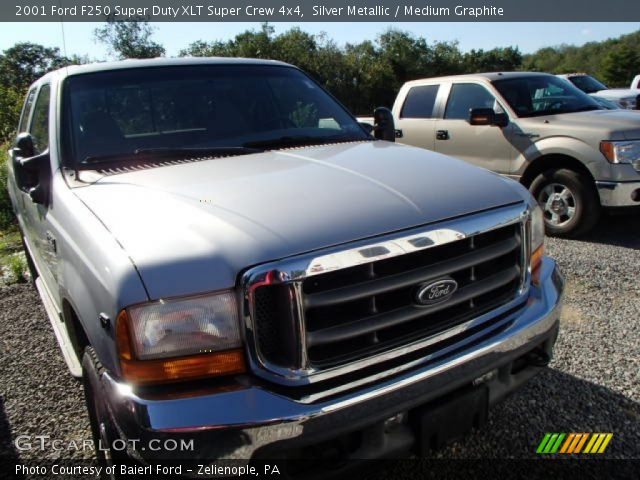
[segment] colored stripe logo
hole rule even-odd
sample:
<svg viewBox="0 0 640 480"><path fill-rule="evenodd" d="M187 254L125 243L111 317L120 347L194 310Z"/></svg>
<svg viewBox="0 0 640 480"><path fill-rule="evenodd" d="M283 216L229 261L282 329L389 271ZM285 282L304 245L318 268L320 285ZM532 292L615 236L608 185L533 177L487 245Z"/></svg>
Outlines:
<svg viewBox="0 0 640 480"><path fill-rule="evenodd" d="M541 454L603 454L614 435L610 433L546 433L544 437L537 448L536 453Z"/></svg>

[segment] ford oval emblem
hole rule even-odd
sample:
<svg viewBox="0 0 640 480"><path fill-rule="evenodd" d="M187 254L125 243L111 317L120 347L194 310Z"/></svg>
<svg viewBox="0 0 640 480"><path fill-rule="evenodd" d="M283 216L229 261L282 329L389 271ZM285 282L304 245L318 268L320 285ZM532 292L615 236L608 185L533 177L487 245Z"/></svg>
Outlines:
<svg viewBox="0 0 640 480"><path fill-rule="evenodd" d="M424 306L442 302L450 298L458 288L458 285L456 281L452 279L442 279L437 281L420 285L417 290L415 298L417 304Z"/></svg>

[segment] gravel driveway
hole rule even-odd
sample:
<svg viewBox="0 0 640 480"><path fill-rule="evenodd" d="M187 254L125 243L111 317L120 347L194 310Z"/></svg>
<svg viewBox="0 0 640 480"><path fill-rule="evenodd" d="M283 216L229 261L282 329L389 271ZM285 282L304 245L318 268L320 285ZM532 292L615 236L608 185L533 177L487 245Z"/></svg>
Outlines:
<svg viewBox="0 0 640 480"><path fill-rule="evenodd" d="M638 216L604 217L595 232L580 241L547 239L547 252L559 261L567 281L567 294L560 335L551 367L492 411L488 425L456 444L438 453L440 458L535 458L535 449L545 432L613 432L614 436L605 455L610 458L640 458L640 298L640 224ZM49 435L53 438L80 441L90 436L81 385L68 374L43 309L35 292L29 285L0 288L0 456L13 463L20 460L36 459L79 458L90 456L92 452L18 452L12 444L18 435Z"/></svg>

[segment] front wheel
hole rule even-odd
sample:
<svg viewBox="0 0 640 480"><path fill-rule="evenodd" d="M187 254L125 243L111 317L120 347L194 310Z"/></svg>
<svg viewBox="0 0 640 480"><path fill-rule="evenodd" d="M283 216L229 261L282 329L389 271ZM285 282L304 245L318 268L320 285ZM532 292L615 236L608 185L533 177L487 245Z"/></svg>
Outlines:
<svg viewBox="0 0 640 480"><path fill-rule="evenodd" d="M584 175L569 169L553 169L544 172L534 179L530 187L531 192L540 205L544 213L546 232L549 236L568 237L576 237L592 229L600 218L601 208L598 195L592 181Z"/></svg>

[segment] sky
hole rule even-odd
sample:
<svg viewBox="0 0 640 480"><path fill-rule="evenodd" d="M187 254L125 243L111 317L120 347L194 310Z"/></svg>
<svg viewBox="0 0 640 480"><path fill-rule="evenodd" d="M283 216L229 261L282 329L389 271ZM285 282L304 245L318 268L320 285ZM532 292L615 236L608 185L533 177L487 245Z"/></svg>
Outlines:
<svg viewBox="0 0 640 480"><path fill-rule="evenodd" d="M277 34L296 26L312 34L324 32L339 44L360 42L365 39L374 39L376 35L391 27L411 32L424 37L429 41L459 41L460 47L464 52L474 48L490 49L495 47L518 46L522 53L530 53L542 47L558 45L562 43L580 45L590 41L599 41L640 30L640 23L484 23L480 22L458 23L435 22L413 23L352 23L309 22L300 24L290 23L272 23ZM51 47L56 46L67 55L86 55L91 59L105 59L108 54L107 47L94 41L93 32L101 23L0 23L0 50L5 50L17 42L28 41ZM176 56L180 50L196 40L227 40L248 29L260 29L260 23L238 23L234 22L216 23L169 23L151 23L156 29L153 39L165 47L169 56ZM63 29L65 41L63 45Z"/></svg>

